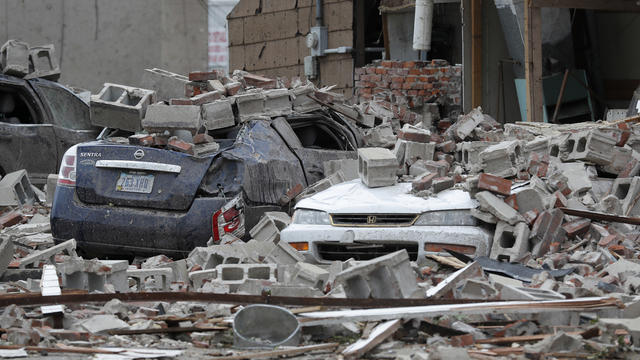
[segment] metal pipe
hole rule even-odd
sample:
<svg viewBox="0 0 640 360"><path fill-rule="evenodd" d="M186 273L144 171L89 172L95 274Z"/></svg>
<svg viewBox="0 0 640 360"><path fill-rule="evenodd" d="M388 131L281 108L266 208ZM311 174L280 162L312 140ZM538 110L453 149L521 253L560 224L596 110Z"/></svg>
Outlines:
<svg viewBox="0 0 640 360"><path fill-rule="evenodd" d="M324 15L323 14L323 0L316 0L316 26L321 27L319 26L323 26Z"/></svg>
<svg viewBox="0 0 640 360"><path fill-rule="evenodd" d="M415 9L414 22L413 45L413 50L426 50L425 53L430 50L431 37L434 0L416 0Z"/></svg>

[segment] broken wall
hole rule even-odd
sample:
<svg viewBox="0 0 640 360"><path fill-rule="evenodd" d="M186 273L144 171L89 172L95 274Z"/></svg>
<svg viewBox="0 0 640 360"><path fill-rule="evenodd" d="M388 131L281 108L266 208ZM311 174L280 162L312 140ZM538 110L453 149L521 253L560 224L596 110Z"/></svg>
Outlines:
<svg viewBox="0 0 640 360"><path fill-rule="evenodd" d="M305 37L311 27L315 25L315 0L281 0L275 1L241 0L228 17L230 69L241 69L270 77L287 77L304 76L304 57L311 54L305 43ZM353 1L324 0L324 24L328 29L328 48L336 48L342 46L353 46ZM313 82L320 86L336 85L334 91L343 93L348 97L352 97L354 61L351 54L329 54L318 59L319 67L319 77Z"/></svg>
<svg viewBox="0 0 640 360"><path fill-rule="evenodd" d="M145 68L162 68L178 73L187 73L196 69L207 69L207 40L208 34L207 1L191 0L176 1L168 0L96 0L92 1L80 0L3 0L0 6L0 44L12 38L22 40L34 45L54 43L62 74L59 82L85 88L95 92L101 89L107 78L110 82L137 85Z"/></svg>

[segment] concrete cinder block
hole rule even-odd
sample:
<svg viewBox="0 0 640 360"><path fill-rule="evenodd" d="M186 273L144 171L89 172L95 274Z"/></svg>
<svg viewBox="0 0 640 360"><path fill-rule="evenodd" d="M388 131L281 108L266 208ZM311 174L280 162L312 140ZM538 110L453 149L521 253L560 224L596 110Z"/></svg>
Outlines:
<svg viewBox="0 0 640 360"><path fill-rule="evenodd" d="M142 82L141 86L147 89L153 89L156 93L156 99L159 101L164 100L168 101L173 98L181 98L185 96L185 87L189 82L188 77L161 69L154 68L152 69L145 69L142 78Z"/></svg>
<svg viewBox="0 0 640 360"><path fill-rule="evenodd" d="M560 157L564 161L573 161L578 160L591 162L600 165L606 165L612 162L613 158L613 148L616 144L616 139L607 132L596 130L589 130L571 134L564 144L564 148L566 151L566 155Z"/></svg>
<svg viewBox="0 0 640 360"><path fill-rule="evenodd" d="M77 256L75 251L76 243L74 239L69 240L51 247L47 249L41 250L34 252L23 258L18 261L18 268L23 269L30 265L37 267L40 262L43 261L48 260L50 264L55 264L54 258L56 254L64 252L73 257Z"/></svg>
<svg viewBox="0 0 640 360"><path fill-rule="evenodd" d="M526 287L520 287L503 284L498 284L497 286L500 292L500 299L506 301L510 300L519 301L532 301L555 300L563 300L567 297L553 290L548 290Z"/></svg>
<svg viewBox="0 0 640 360"><path fill-rule="evenodd" d="M5 175L0 181L0 206L15 206L32 205L37 199L27 175L27 171L23 169Z"/></svg>
<svg viewBox="0 0 640 360"><path fill-rule="evenodd" d="M265 212L259 222L250 231L251 238L261 241L266 241L275 242L279 241L279 237L280 231L287 227L291 222L289 215L283 212Z"/></svg>
<svg viewBox="0 0 640 360"><path fill-rule="evenodd" d="M156 268L152 269L135 269L126 271L126 276L133 279L136 284L137 291L148 290L152 289L156 290L165 291L169 291L169 284L170 280L173 276L171 268ZM153 279L153 284L152 288L147 288L147 279Z"/></svg>
<svg viewBox="0 0 640 360"><path fill-rule="evenodd" d="M519 170L524 169L526 156L525 156L522 142L518 140L513 140L511 141L504 141L490 146L484 149L479 155L481 166L485 173L487 173L502 177L508 177L515 176Z"/></svg>
<svg viewBox="0 0 640 360"><path fill-rule="evenodd" d="M482 209L488 211L499 219L513 225L519 222L523 222L524 218L513 208L504 202L504 201L488 191L477 192L476 197Z"/></svg>
<svg viewBox="0 0 640 360"><path fill-rule="evenodd" d="M265 96L263 92L253 92L251 93L247 93L234 96L236 106L238 111L239 121L241 122L245 122L253 118L259 118L265 116Z"/></svg>
<svg viewBox="0 0 640 360"><path fill-rule="evenodd" d="M277 264L224 264L216 266L217 274L216 281L226 285L236 285L241 284L248 280L263 280L275 283L277 280Z"/></svg>
<svg viewBox="0 0 640 360"><path fill-rule="evenodd" d="M161 132L165 130L185 130L190 131L194 135L202 125L202 120L200 106L192 105L165 105L160 103L151 105L147 109L146 115L142 121L142 128L150 132Z"/></svg>
<svg viewBox="0 0 640 360"><path fill-rule="evenodd" d="M194 271L189 273L189 279L191 283L194 290L200 289L206 280L211 281L217 279L217 269L210 269L206 270L202 270Z"/></svg>
<svg viewBox="0 0 640 360"><path fill-rule="evenodd" d="M126 272L128 267L128 261L124 260L84 260L80 258L71 258L66 261L57 265L57 271L61 274L63 287L71 289L78 289L87 290L90 292L97 291L104 292L104 286L108 283L113 285L114 289L118 292L127 292L128 288Z"/></svg>
<svg viewBox="0 0 640 360"><path fill-rule="evenodd" d="M295 266L288 282L290 284L295 284L312 287L323 291L325 283L329 280L329 271L326 270L318 266L304 262L298 262Z"/></svg>
<svg viewBox="0 0 640 360"><path fill-rule="evenodd" d="M475 278L471 278L465 279L454 289L454 298L457 299L482 300L493 299L497 298L498 292L496 288L492 286L489 282L483 279Z"/></svg>
<svg viewBox="0 0 640 360"><path fill-rule="evenodd" d="M321 109L321 105L317 102L308 97L315 92L315 86L311 83L308 84L301 86L296 87L291 90L291 94L293 99L293 110L296 112L304 113L313 111Z"/></svg>
<svg viewBox="0 0 640 360"><path fill-rule="evenodd" d="M13 242L10 238L0 239L0 278L2 276L13 259L14 253L14 249Z"/></svg>
<svg viewBox="0 0 640 360"><path fill-rule="evenodd" d="M463 140L470 135L473 130L484 120L484 116L482 112L482 109L478 107L467 114L460 116L456 122L454 126L453 133L458 140Z"/></svg>
<svg viewBox="0 0 640 360"><path fill-rule="evenodd" d="M232 101L229 99L222 99L203 105L202 109L204 125L207 130L212 130L235 126L235 116L232 107Z"/></svg>
<svg viewBox="0 0 640 360"><path fill-rule="evenodd" d="M456 155L456 160L462 163L467 171L474 172L479 172L481 169L481 164L479 154L485 149L495 143L490 142L478 141L473 142L465 142L457 144Z"/></svg>
<svg viewBox="0 0 640 360"><path fill-rule="evenodd" d="M269 263L273 263L283 265L293 265L299 262L304 262L304 256L297 251L297 250L287 243L283 241L279 241L276 243L266 243L271 244L264 248L267 250L265 258Z"/></svg>
<svg viewBox="0 0 640 360"><path fill-rule="evenodd" d="M0 49L0 65L4 74L19 77L23 77L29 73L29 45L25 42L12 39L6 42Z"/></svg>
<svg viewBox="0 0 640 360"><path fill-rule="evenodd" d="M640 177L634 177L632 178L618 178L614 180L610 193L612 195L616 197L621 202L621 215L628 216L636 216L640 215L640 201L636 201L640 192Z"/></svg>
<svg viewBox="0 0 640 360"><path fill-rule="evenodd" d="M155 101L155 92L151 90L137 88L109 83L105 83L103 89L97 94L91 96L91 121L92 125L119 129L136 132L142 130L141 121L146 115L147 107Z"/></svg>
<svg viewBox="0 0 640 360"><path fill-rule="evenodd" d="M379 257L369 261L362 262L339 273L336 277L335 282L343 285L348 298L409 298L414 296L417 290L416 276L410 264L408 253L404 249L399 251Z"/></svg>
<svg viewBox="0 0 640 360"><path fill-rule="evenodd" d="M331 160L323 162L324 172L325 178L340 171L342 172L345 181L351 180L355 179L359 177L358 172L358 159L340 159L338 160Z"/></svg>
<svg viewBox="0 0 640 360"><path fill-rule="evenodd" d="M491 251L490 258L501 261L505 260L509 262L515 262L521 259L529 250L529 228L526 223L520 222L513 226L501 221L497 223Z"/></svg>
<svg viewBox="0 0 640 360"><path fill-rule="evenodd" d="M59 79L61 72L55 53L54 44L49 44L47 45L31 47L29 50L29 55L30 73L24 79L38 78L42 78L53 81L57 81Z"/></svg>
<svg viewBox="0 0 640 360"><path fill-rule="evenodd" d="M275 89L264 91L265 100L264 103L264 116L274 117L279 116L283 116L288 115L292 113L292 103L290 97L290 93L288 89Z"/></svg>
<svg viewBox="0 0 640 360"><path fill-rule="evenodd" d="M338 171L320 180L304 189L304 190L295 197L295 202L298 202L303 199L319 192L327 189L332 186L346 181L342 171Z"/></svg>
<svg viewBox="0 0 640 360"><path fill-rule="evenodd" d="M46 189L46 202L48 206L51 206L53 202L56 189L57 186L58 176L57 174L49 174L47 178Z"/></svg>
<svg viewBox="0 0 640 360"><path fill-rule="evenodd" d="M564 216L563 212L558 209L552 209L543 212L540 214L534 223L530 232L531 252L533 256L538 257L543 255L548 252L550 244L555 241L562 242L565 235L561 226Z"/></svg>
<svg viewBox="0 0 640 360"><path fill-rule="evenodd" d="M396 181L397 160L393 153L390 150L382 148L358 148L359 174L362 183L369 187L378 187L394 185Z"/></svg>

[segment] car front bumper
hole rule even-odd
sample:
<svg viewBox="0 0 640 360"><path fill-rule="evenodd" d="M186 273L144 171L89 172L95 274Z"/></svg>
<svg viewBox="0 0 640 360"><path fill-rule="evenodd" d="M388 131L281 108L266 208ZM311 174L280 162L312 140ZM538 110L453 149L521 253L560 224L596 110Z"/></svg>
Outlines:
<svg viewBox="0 0 640 360"><path fill-rule="evenodd" d="M476 248L475 254L467 254L471 256L488 256L491 248L492 238L492 233L480 227L474 226L420 226L398 227L340 227L329 225L318 225L292 224L280 233L281 240L290 243L309 242L309 251L299 251L310 261L318 263L329 263L333 260L342 260L353 255L364 257L391 252L405 248L409 253L411 258L419 263L425 260L427 254L449 255L445 252L434 252L425 250L426 244L436 244L456 246L471 246ZM337 254L336 251L344 251L343 255Z"/></svg>

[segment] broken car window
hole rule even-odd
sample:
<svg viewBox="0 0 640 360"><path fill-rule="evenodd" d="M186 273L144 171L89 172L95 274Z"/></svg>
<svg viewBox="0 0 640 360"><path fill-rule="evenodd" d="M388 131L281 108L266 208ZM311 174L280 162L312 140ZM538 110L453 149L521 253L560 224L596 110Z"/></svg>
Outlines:
<svg viewBox="0 0 640 360"><path fill-rule="evenodd" d="M46 102L51 110L54 124L63 127L75 130L87 130L92 129L89 113L89 107L72 93L67 90L60 87L45 85L41 83L34 84L41 96L42 100Z"/></svg>

